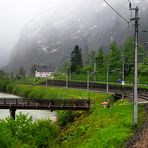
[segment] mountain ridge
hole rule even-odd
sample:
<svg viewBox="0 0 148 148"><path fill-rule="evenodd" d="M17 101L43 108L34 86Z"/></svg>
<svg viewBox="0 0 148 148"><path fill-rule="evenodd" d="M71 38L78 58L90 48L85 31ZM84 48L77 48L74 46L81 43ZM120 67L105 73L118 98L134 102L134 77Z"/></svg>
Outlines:
<svg viewBox="0 0 148 148"><path fill-rule="evenodd" d="M93 50L97 50L100 46L104 46L104 50L108 50L110 42L114 40L121 44L123 43L125 39L129 36L128 24L125 22L112 10L102 1L92 0L79 0L68 2L70 1L66 0L65 3L62 3L57 6L58 11L54 10L50 10L48 15L47 11L46 14L34 19L24 27L20 39L14 49L13 54L7 67L5 68L9 71L17 72L20 67L24 67L28 73L29 72L33 64L50 65L54 69L59 69L63 65L65 61L69 61L71 52L76 44L79 45L82 50L82 54L86 56L88 54L87 49L89 53ZM130 13L128 10L128 2L120 1L120 2L114 0L113 7L126 17L130 21ZM142 6L143 11L145 12L148 7L148 2L145 0ZM144 13L144 14L145 18L148 12ZM64 4L67 4L65 9ZM146 20L143 25L146 24ZM73 5L73 7L69 6Z"/></svg>

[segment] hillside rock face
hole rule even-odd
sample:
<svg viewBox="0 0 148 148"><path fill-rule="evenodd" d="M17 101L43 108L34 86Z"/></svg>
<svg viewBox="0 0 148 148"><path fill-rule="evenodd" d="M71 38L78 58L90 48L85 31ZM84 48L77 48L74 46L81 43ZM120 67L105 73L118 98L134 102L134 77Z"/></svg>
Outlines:
<svg viewBox="0 0 148 148"><path fill-rule="evenodd" d="M104 46L104 50L108 50L108 46L112 40L117 41L120 45L129 35L129 28L131 31L132 27L128 27L127 23L123 20L109 7L101 0L65 0L51 10L48 10L39 16L35 18L24 27L22 31L21 36L19 40L12 53L11 59L9 64L6 69L9 71L17 71L21 67L23 67L29 72L32 65L35 64L45 65L49 66L53 69L57 69L61 67L66 60L69 61L71 52L76 44L82 49L83 56L84 60L87 55L93 50L97 50L100 46ZM120 13L128 20L130 19L130 12L128 9L128 1L120 0L108 0L109 3ZM148 4L147 0L146 0L141 3L137 0L135 5L133 2L133 6L138 5L141 10L140 17L142 16L142 27L146 27L146 18L148 11L145 9L148 8Z"/></svg>

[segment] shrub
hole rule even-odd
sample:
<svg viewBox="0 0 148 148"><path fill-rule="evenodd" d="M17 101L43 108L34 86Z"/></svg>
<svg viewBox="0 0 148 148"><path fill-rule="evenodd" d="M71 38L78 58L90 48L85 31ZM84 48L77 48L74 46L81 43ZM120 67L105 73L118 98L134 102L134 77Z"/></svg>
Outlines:
<svg viewBox="0 0 148 148"><path fill-rule="evenodd" d="M57 144L55 143L55 139L58 137L59 131L57 127L52 123L48 120L39 120L41 121L37 121L35 124L35 127L36 129L34 133L35 142L37 147L53 147L51 146Z"/></svg>
<svg viewBox="0 0 148 148"><path fill-rule="evenodd" d="M10 83L11 84L8 84L6 88L6 92L11 93L12 93L14 88L14 84Z"/></svg>
<svg viewBox="0 0 148 148"><path fill-rule="evenodd" d="M44 89L37 87L32 87L30 93L29 91L28 97L31 98L35 99L36 98L41 98L39 99L43 98L44 93Z"/></svg>
<svg viewBox="0 0 148 148"><path fill-rule="evenodd" d="M13 94L19 94L20 91L20 87L17 85L15 85L12 91Z"/></svg>
<svg viewBox="0 0 148 148"><path fill-rule="evenodd" d="M73 112L71 111L58 111L57 114L58 123L63 126L73 121L74 117Z"/></svg>
<svg viewBox="0 0 148 148"><path fill-rule="evenodd" d="M27 98L31 90L31 86L23 85L17 85L9 84L7 87L7 92L13 93L17 95L22 96Z"/></svg>
<svg viewBox="0 0 148 148"><path fill-rule="evenodd" d="M57 141L56 140L58 136L59 132L57 127L50 121L46 120L39 120L35 122L33 122L31 117L27 117L29 116L22 114L20 114L16 116L16 120L14 120L11 118L7 118L4 120L0 121L0 137L1 135L0 142L0 147L4 148L24 147L49 147L53 145L53 147L55 146Z"/></svg>
<svg viewBox="0 0 148 148"><path fill-rule="evenodd" d="M6 87L8 83L8 81L6 80L2 80L4 79L0 80L0 91L5 92L6 92Z"/></svg>
<svg viewBox="0 0 148 148"><path fill-rule="evenodd" d="M3 148L10 148L14 147L14 137L13 139L12 134L10 130L6 128L6 126L4 124L0 123L0 147Z"/></svg>
<svg viewBox="0 0 148 148"><path fill-rule="evenodd" d="M27 98L30 92L31 92L31 88L28 86L22 85L24 86L20 86L20 90L19 95Z"/></svg>

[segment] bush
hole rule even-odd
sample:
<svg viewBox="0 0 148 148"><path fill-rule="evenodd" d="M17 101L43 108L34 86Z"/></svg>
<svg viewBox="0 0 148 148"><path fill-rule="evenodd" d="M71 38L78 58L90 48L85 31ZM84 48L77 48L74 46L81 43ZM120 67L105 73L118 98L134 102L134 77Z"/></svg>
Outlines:
<svg viewBox="0 0 148 148"><path fill-rule="evenodd" d="M64 126L69 123L73 121L74 117L73 112L71 111L58 111L57 114L58 123L63 126Z"/></svg>
<svg viewBox="0 0 148 148"><path fill-rule="evenodd" d="M2 80L4 79L0 80L0 91L5 92L6 92L6 87L8 83L8 81L6 80Z"/></svg>
<svg viewBox="0 0 148 148"><path fill-rule="evenodd" d="M10 148L14 147L14 137L13 139L12 134L10 130L6 128L4 124L0 123L0 147L3 148Z"/></svg>
<svg viewBox="0 0 148 148"><path fill-rule="evenodd" d="M14 84L10 83L11 84L8 84L6 88L6 92L11 93L12 93L14 88Z"/></svg>
<svg viewBox="0 0 148 148"><path fill-rule="evenodd" d="M31 91L31 86L21 85L17 85L9 84L7 87L7 92L10 92L20 96L25 97L27 98L29 94Z"/></svg>
<svg viewBox="0 0 148 148"><path fill-rule="evenodd" d="M57 127L49 121L48 120L44 121L46 120L42 120L35 123L35 125L36 129L34 134L35 142L38 147L52 147L53 144L55 147L56 142L55 144L55 140L58 136L59 132Z"/></svg>
<svg viewBox="0 0 148 148"><path fill-rule="evenodd" d="M42 120L34 122L33 122L31 117L27 117L29 116L22 114L18 114L20 115L16 116L16 120L14 120L11 118L7 118L4 120L0 121L0 137L1 135L0 142L0 147L4 148L19 147L49 147L53 145L53 147L55 146L57 141L56 140L58 136L59 132L57 127L50 121L46 120Z"/></svg>
<svg viewBox="0 0 148 148"><path fill-rule="evenodd" d="M42 88L36 87L32 87L31 90L28 95L29 98L33 98L34 99L39 98L39 99L43 98L44 92L45 90Z"/></svg>
<svg viewBox="0 0 148 148"><path fill-rule="evenodd" d="M23 85L20 87L20 90L19 95L27 98L29 95L29 94L31 91L30 87Z"/></svg>
<svg viewBox="0 0 148 148"><path fill-rule="evenodd" d="M12 91L13 94L19 94L20 90L21 90L19 86L17 85L15 85Z"/></svg>

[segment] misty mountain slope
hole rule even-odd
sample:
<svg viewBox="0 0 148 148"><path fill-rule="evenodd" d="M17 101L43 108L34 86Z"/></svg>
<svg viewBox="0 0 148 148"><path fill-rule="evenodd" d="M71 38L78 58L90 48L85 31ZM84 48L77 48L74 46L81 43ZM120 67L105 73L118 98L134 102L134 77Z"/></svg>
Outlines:
<svg viewBox="0 0 148 148"><path fill-rule="evenodd" d="M36 64L47 65L52 67L52 69L57 69L62 66L65 60L69 60L71 52L76 44L79 45L82 50L83 55L87 55L91 50L97 50L101 46L103 46L105 50L108 50L108 46L112 40L116 40L117 42L122 43L126 39L129 34L128 25L114 12L101 0L73 0L69 1L65 0L51 10L47 11L31 21L23 28L20 39L17 44L14 48L9 64L6 69L9 71L17 71L20 67L24 67L29 73L31 65ZM128 3L122 0L118 1L109 0L113 7L117 10L125 17L129 20L130 16L130 12L128 10ZM140 6L143 12L142 16L146 17L148 13L147 9L148 7L148 2L145 0ZM146 19L142 19L143 26L146 27L147 23L148 23ZM136 0L138 6L140 1ZM84 60L86 58L83 56Z"/></svg>

